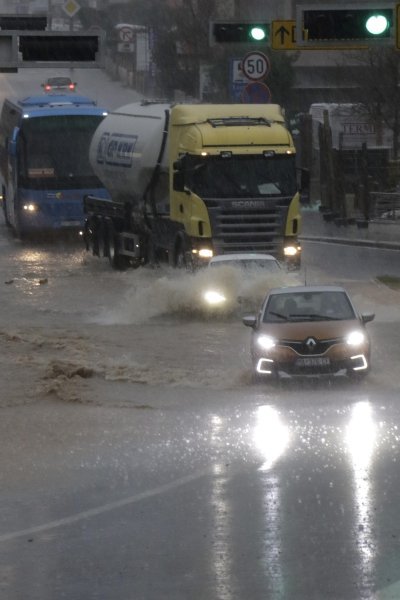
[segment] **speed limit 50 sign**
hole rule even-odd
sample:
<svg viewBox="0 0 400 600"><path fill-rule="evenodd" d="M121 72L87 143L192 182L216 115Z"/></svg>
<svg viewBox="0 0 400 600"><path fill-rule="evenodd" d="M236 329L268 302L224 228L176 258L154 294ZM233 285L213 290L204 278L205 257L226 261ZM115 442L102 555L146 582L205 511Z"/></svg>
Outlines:
<svg viewBox="0 0 400 600"><path fill-rule="evenodd" d="M243 72L246 77L251 80L256 81L264 79L270 71L270 62L268 58L265 54L261 52L254 51L249 53L243 58L241 66Z"/></svg>

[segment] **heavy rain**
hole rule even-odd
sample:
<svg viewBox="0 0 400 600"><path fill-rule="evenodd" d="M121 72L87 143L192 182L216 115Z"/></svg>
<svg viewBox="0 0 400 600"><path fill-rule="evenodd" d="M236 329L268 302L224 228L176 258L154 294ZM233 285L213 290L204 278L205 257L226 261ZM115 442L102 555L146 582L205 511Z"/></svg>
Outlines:
<svg viewBox="0 0 400 600"><path fill-rule="evenodd" d="M14 600L181 600L396 600L400 599L398 501L400 490L400 429L398 351L400 340L400 222L396 217L397 188L374 187L368 215L351 192L337 191L340 202L323 188L332 172L311 189L311 197L297 199L302 223L296 239L302 255L298 269L279 255L280 270L269 274L261 268L245 271L229 266L196 268L184 252L174 257L149 253L144 260L110 264L110 237L92 237L87 250L84 227L24 237L10 208L12 185L1 171L3 200L10 203L0 217L0 358L1 362L0 427L0 598ZM243 317L258 314L265 296L278 287L343 286L359 315L376 315L365 327L371 342L370 371L361 381L340 372L316 377L256 377L250 349L253 330L243 325ZM240 104L236 98L206 96L202 68L199 87L189 89L194 66L181 60L173 98L170 79L136 61L136 70L129 67L130 45L118 48L120 26L143 49L145 27L129 28L130 18L144 24L145 2L79 2L79 6L38 0L28 7L24 2L0 3L2 13L49 13L56 28L97 17L108 30L107 68L24 66L13 72L0 72L1 101L45 94L42 83L55 76L69 77L77 86L71 94L90 97L111 112L150 97L156 84L172 104ZM292 27L298 3L274 2L263 9L238 2L224 3L236 5L236 20L257 18ZM204 205L212 216L217 199L200 204L200 197L182 188L178 193L184 214L190 197L191 215L199 232L216 231L222 213L206 222ZM323 97L310 77L302 100L310 104L339 102L332 90ZM209 12L218 1L170 3L171 18L182 17L179 6ZM279 190L278 183L260 185L250 215ZM300 67L307 60L320 64L322 52L295 49ZM228 125L227 144L236 128L243 125L250 137L254 122L239 125L236 113ZM30 177L52 178L52 167L32 167ZM204 293L211 290L224 298L223 304L207 304ZM275 100L284 85L275 72L270 83ZM215 145L223 118L218 111L211 130ZM168 47L153 43L154 56L161 64ZM267 53L272 65L282 61L287 49ZM291 128L298 155L302 146L296 119ZM184 22L167 22L171 32L185 30ZM239 77L227 86L234 95L242 84ZM397 163L390 154L389 177L395 176ZM143 243L134 228L125 239ZM186 161L179 157L177 183ZM233 231L237 224L232 216L226 230ZM369 127L362 126L368 148ZM295 106L293 89L287 109ZM127 165L126 150L118 158ZM160 1L148 5L161 11ZM374 213L380 201L386 208ZM179 202L174 219L180 220Z"/></svg>

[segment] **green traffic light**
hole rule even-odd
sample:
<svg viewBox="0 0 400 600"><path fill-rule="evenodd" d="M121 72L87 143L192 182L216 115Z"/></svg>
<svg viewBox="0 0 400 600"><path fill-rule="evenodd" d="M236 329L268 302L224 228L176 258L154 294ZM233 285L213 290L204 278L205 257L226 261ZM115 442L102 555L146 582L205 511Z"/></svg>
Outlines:
<svg viewBox="0 0 400 600"><path fill-rule="evenodd" d="M250 38L256 41L263 41L266 37L266 30L263 28L259 26L252 26L249 32Z"/></svg>
<svg viewBox="0 0 400 600"><path fill-rule="evenodd" d="M386 31L389 27L389 20L382 14L376 14L372 15L366 20L365 25L367 31L372 35L380 35Z"/></svg>

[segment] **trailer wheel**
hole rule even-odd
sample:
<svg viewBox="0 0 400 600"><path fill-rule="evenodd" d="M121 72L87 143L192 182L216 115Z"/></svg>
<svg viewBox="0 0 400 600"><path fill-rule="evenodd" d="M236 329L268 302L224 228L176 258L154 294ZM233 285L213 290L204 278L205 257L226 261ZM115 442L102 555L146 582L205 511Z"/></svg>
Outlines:
<svg viewBox="0 0 400 600"><path fill-rule="evenodd" d="M107 227L103 221L98 224L97 231L97 245L98 255L100 258L108 256L108 234Z"/></svg>
<svg viewBox="0 0 400 600"><path fill-rule="evenodd" d="M98 234L98 231L99 225L97 220L92 220L91 224L90 225L91 233L89 239L89 243L91 251L94 256L99 256Z"/></svg>
<svg viewBox="0 0 400 600"><path fill-rule="evenodd" d="M89 224L87 220L86 220L84 224L83 237L83 239L86 251L89 251L90 249L90 234L91 236Z"/></svg>
<svg viewBox="0 0 400 600"><path fill-rule="evenodd" d="M109 261L112 268L119 270L123 270L129 267L129 258L118 253L118 244L116 234L112 223L108 223L107 228L107 246L106 250Z"/></svg>

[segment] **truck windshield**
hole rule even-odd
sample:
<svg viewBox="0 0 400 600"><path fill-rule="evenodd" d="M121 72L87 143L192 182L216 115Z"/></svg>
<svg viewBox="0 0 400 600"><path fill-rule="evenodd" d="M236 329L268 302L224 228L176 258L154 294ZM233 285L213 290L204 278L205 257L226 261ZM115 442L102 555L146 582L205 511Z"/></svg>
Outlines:
<svg viewBox="0 0 400 600"><path fill-rule="evenodd" d="M89 162L89 147L93 133L101 121L103 117L94 115L58 116L34 118L23 121L17 149L18 154L19 178L20 185L29 189L68 189L92 187L102 187Z"/></svg>
<svg viewBox="0 0 400 600"><path fill-rule="evenodd" d="M208 198L222 197L229 198L282 196L293 196L297 191L295 165L295 155L275 155L271 157L266 157L262 155L236 156L234 154L231 158L188 156L185 162L185 183L190 190L201 197Z"/></svg>

